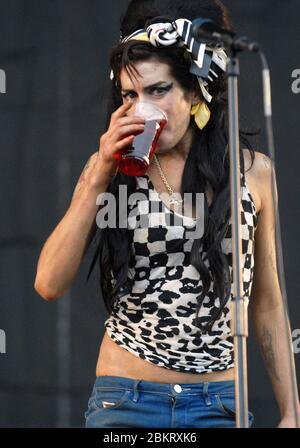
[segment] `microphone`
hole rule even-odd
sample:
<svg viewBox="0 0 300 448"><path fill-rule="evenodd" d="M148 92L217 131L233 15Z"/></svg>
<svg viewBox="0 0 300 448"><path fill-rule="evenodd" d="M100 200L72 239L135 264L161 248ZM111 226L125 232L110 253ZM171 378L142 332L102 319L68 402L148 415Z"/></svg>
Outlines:
<svg viewBox="0 0 300 448"><path fill-rule="evenodd" d="M245 51L256 52L260 51L260 45L256 42L251 42L246 36L237 37L236 33L228 30L224 29L218 25L211 19L201 17L196 19L192 23L192 34L195 39L201 41L205 43L211 43L220 44L235 51Z"/></svg>
<svg viewBox="0 0 300 448"><path fill-rule="evenodd" d="M221 35L226 34L234 38L235 34L235 33L224 29L217 25L212 19L204 18L201 17L196 19L192 22L192 34L197 38L202 37L209 38L214 37L218 38Z"/></svg>

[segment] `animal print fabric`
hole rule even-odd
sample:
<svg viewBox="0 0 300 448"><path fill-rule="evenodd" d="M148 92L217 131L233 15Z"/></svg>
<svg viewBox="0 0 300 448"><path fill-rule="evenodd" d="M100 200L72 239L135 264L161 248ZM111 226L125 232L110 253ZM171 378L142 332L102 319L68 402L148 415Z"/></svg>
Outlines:
<svg viewBox="0 0 300 448"><path fill-rule="evenodd" d="M115 301L113 311L104 324L108 334L117 344L136 356L156 365L181 372L204 373L226 370L234 366L233 347L233 338L231 334L231 319L230 300L227 304L220 318L214 324L210 333L201 333L195 324L197 297L201 292L202 285L199 272L190 262L190 256L193 240L186 238L186 232L196 224L192 217L182 219L182 225L171 226L174 212L167 208L160 198L147 174L137 178L137 191L146 195L147 199L138 200L131 205L131 210L137 207L137 211L141 216L147 214L151 221L149 228L135 228L132 246L135 257L135 266L128 271L134 280L131 292ZM243 281L243 294L248 300L251 293L254 267L254 236L257 225L257 214L254 201L241 172L241 218ZM199 317L209 316L212 306L220 306L220 299L215 296L212 283L200 311ZM230 271L232 277L231 217L228 230L222 242L222 248L228 259ZM165 222L168 213L170 221Z"/></svg>

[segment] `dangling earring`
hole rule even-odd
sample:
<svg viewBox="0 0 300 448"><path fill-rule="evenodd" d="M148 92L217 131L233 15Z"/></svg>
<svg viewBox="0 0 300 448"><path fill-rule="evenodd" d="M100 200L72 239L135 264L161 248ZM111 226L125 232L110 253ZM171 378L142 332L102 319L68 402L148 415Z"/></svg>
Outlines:
<svg viewBox="0 0 300 448"><path fill-rule="evenodd" d="M191 115L195 115L195 121L198 127L202 130L206 126L209 121L211 116L211 112L207 105L206 101L202 101L192 107L191 111Z"/></svg>

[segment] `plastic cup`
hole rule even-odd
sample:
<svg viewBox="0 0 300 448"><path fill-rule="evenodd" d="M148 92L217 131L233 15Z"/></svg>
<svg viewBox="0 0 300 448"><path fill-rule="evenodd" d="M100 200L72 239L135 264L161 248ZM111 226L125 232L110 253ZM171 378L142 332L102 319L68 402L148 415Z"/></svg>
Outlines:
<svg viewBox="0 0 300 448"><path fill-rule="evenodd" d="M131 145L127 148L118 151L114 156L118 162L118 171L130 176L141 176L145 174L151 162L157 147L158 140L162 132L168 121L167 116L162 110L152 103L142 102L138 102L131 112L136 116L140 116L145 118L145 127L143 132L136 135Z"/></svg>

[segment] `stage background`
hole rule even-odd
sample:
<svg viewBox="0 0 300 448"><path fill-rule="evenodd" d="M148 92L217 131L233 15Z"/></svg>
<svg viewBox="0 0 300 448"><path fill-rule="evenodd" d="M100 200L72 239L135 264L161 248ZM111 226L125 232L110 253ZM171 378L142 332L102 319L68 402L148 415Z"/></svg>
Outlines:
<svg viewBox="0 0 300 448"><path fill-rule="evenodd" d="M107 316L101 298L98 294L96 272L86 287L85 280L92 253L87 254L72 288L64 298L54 303L46 303L33 289L37 262L42 246L66 211L76 182L85 163L91 154L97 150L105 115L105 95L110 82L108 62L110 48L119 38L119 18L129 1L65 0L1 0L0 5L0 68L6 72L7 94L0 94L0 122L1 210L0 233L1 244L0 261L0 328L6 332L7 353L0 355L0 427L84 427L84 415L95 378L95 368L99 347L103 334L103 323ZM292 330L300 328L299 282L300 276L299 261L299 116L300 96L292 93L292 71L299 68L299 28L300 2L296 0L254 0L247 2L236 0L223 0L230 8L239 32L258 40L264 46L272 71L274 121L277 156L277 170L284 257ZM278 422L279 414L272 390L250 326L250 337L248 343L249 407L255 415L255 427L274 427ZM241 62L240 97L241 121L255 127L263 127L260 63L255 55L242 55ZM255 148L261 152L266 152L264 131ZM299 353L295 356L299 375Z"/></svg>

